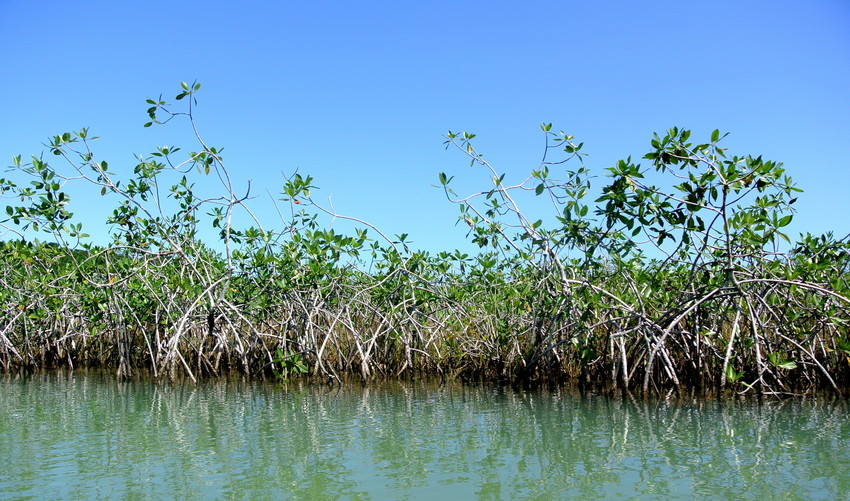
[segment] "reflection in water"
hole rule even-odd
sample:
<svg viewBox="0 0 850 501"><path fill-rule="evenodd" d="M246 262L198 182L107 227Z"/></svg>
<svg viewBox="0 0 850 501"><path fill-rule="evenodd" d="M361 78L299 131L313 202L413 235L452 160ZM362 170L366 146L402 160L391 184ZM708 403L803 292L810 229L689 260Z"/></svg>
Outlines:
<svg viewBox="0 0 850 501"><path fill-rule="evenodd" d="M504 499L533 498L739 498L836 499L850 493L850 428L847 401L834 399L743 402L707 400L671 401L574 395L566 391L514 391L482 386L407 384L338 387L264 384L232 379L192 386L144 381L120 382L112 378L77 373L0 378L0 498L183 498L416 499L467 498Z"/></svg>

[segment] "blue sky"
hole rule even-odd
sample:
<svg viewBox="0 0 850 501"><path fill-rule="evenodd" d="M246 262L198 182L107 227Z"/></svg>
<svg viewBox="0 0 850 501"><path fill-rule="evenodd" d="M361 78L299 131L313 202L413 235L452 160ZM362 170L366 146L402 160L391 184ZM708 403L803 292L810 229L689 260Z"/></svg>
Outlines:
<svg viewBox="0 0 850 501"><path fill-rule="evenodd" d="M256 211L268 228L283 227L269 200L280 192L284 175L298 171L315 177L320 202L331 196L338 212L368 220L389 234L409 233L415 247L433 250L464 247L466 226L456 224L458 211L434 185L439 171L455 175L459 194L488 189L489 177L442 143L447 130L476 132L478 148L509 181L521 181L538 163L542 150L541 122L551 122L585 143L586 163L600 177L617 159L646 154L652 134L676 126L692 129L697 139L717 128L731 133L725 144L734 153L760 155L781 162L804 190L790 233L834 231L839 238L850 233L849 157L850 105L850 1L581 2L195 2L72 2L0 0L0 43L4 72L0 95L0 162L10 166L12 156L38 154L49 135L87 127L100 138L93 151L121 175L131 172L136 156L169 144L195 150L185 124L143 129L147 97L173 98L181 80L202 82L196 119L207 143L225 147L224 160L239 187L251 180ZM75 197L71 206L93 235L102 235L111 204L92 193Z"/></svg>

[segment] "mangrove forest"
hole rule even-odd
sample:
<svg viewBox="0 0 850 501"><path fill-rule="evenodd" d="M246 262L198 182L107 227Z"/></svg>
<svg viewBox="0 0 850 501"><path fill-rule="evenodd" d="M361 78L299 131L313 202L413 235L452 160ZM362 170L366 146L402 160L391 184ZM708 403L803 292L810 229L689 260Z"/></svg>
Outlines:
<svg viewBox="0 0 850 501"><path fill-rule="evenodd" d="M149 98L146 126L160 127L172 121L193 132L192 151L163 146L137 162L132 172L118 172L94 152L95 139L87 129L51 136L43 153L23 161L19 155L0 181L2 237L0 259L0 368L6 372L85 367L111 370L120 377L204 378L235 371L261 378L309 377L324 380L436 377L527 385L572 383L647 393L684 389L759 395L786 395L826 390L844 394L850 386L850 241L830 235L787 235L800 191L779 162L726 150L720 130L698 140L679 127L651 137L642 164L627 157L603 172L590 172L581 142L545 123L540 128L546 144L526 179L511 180L477 150L473 133L447 132L445 146L481 174L482 190L457 194L450 173L434 173L437 186L454 206L476 252L455 250L433 253L413 248L405 235L388 235L367 221L340 213L317 197L318 181L297 171L279 180L274 225L251 209L251 187L234 185L220 149L204 142L193 115L200 83L183 83L173 102ZM80 195L107 208L102 221L79 221L72 213ZM93 242L83 223L110 227L108 242ZM195 185L202 180L221 188L216 196L201 195ZM347 220L353 231L333 230L326 219Z"/></svg>

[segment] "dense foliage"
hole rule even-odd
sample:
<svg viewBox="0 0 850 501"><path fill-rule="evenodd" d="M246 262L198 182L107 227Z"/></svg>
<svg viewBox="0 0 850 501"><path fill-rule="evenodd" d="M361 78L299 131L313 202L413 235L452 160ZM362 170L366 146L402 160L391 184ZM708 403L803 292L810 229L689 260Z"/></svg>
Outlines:
<svg viewBox="0 0 850 501"><path fill-rule="evenodd" d="M188 104L182 112L160 99L148 101L149 126L185 118L195 132L198 150L183 156L176 147L163 147L139 161L130 177L123 179L93 153L87 129L52 137L48 146L61 168L34 156L27 164L17 157L9 177L0 181L6 202L0 270L0 366L7 371L56 366L106 366L125 376L144 369L168 377L214 375L230 370L286 378L307 373L336 380L355 373L364 378L424 374L518 382L551 382L564 380L649 391L664 387L724 388L778 394L823 387L840 391L850 385L850 293L847 282L850 248L847 238L806 235L794 244L782 231L792 219L797 188L778 163L751 156L735 157L721 147L722 135L716 130L705 144L692 143L689 130L674 129L652 139L647 169L627 159L608 169L605 186L594 192L580 142L543 124L547 143L538 167L523 181L512 185L473 147L474 134L448 132L446 146L455 146L491 179L486 190L462 197L451 189L452 176L439 173L439 181L481 252L473 256L457 250L435 254L411 249L404 234L389 237L364 221L338 214L315 201L313 179L297 173L281 181L281 229L266 228L247 205L250 192L237 196L219 149L206 145L197 132L192 110L200 84L184 85L175 99ZM70 210L70 183L87 187L115 207L108 216L112 242L94 246ZM218 179L223 195L203 198L194 187L198 177ZM322 217L346 218L359 226L349 235L323 226ZM243 228L233 223L237 214L254 222ZM551 212L534 215L523 207L548 207ZM204 244L202 235L218 236Z"/></svg>

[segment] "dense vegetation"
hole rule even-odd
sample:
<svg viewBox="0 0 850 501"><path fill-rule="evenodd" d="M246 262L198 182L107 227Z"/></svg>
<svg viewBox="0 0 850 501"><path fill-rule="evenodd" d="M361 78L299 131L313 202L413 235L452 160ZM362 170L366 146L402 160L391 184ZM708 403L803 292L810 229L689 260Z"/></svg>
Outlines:
<svg viewBox="0 0 850 501"><path fill-rule="evenodd" d="M88 130L53 136L48 146L61 168L34 156L27 164L17 157L10 175L0 185L6 204L0 270L0 365L6 372L58 366L110 367L123 377L144 370L158 376L195 378L231 370L289 378L303 373L326 378L435 375L528 383L576 380L582 383L653 391L674 386L780 394L825 387L841 392L850 385L850 291L847 283L850 248L847 238L806 235L794 244L782 231L791 221L797 189L778 163L751 156L735 157L721 147L723 136L716 130L707 143L691 143L689 130L674 129L652 138L647 169L627 159L608 169L605 186L594 191L579 142L546 124L542 126L547 141L539 166L518 184L511 184L473 147L474 134L447 133L446 146L456 147L490 178L486 190L465 196L455 194L448 174L437 177L449 201L456 204L480 254L449 251L435 254L409 248L405 235L388 237L366 222L341 215L315 201L313 179L296 173L283 180L280 229L266 228L247 205L249 194L236 194L219 149L206 145L197 132L192 110L200 84L181 84L182 112L160 99L148 100L150 125L186 119L195 132L197 151L184 156L177 147L161 147L137 164L131 176L123 179L93 153ZM83 185L115 207L108 216L112 242L94 246L70 211L70 185ZM222 195L202 198L194 187L198 178L218 179ZM323 224L324 217L349 219L359 229L341 234ZM534 216L523 207L551 207L551 212ZM254 221L242 228L234 223L236 216Z"/></svg>

